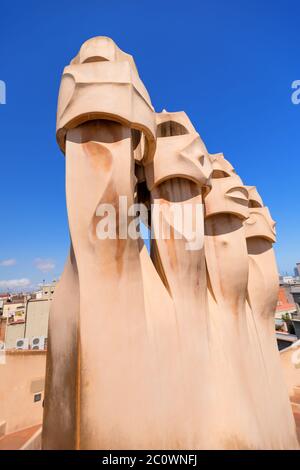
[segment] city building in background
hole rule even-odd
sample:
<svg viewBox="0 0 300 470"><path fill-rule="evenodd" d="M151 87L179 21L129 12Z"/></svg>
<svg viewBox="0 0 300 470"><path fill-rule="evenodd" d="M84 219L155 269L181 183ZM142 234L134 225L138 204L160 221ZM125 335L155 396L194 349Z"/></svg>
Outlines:
<svg viewBox="0 0 300 470"><path fill-rule="evenodd" d="M36 349L43 350L47 349L48 321L51 303L55 290L56 280L50 284L43 284L40 290L31 294L15 295L4 294L0 300L1 304L0 317L0 337L1 349L10 350L25 350L29 349L36 350Z"/></svg>
<svg viewBox="0 0 300 470"><path fill-rule="evenodd" d="M46 300L44 299L52 300L54 294L55 288L57 282L55 279L52 283L48 284L43 284L40 291L36 292L36 299L41 299Z"/></svg>
<svg viewBox="0 0 300 470"><path fill-rule="evenodd" d="M277 341L279 350L282 350L291 346L298 342L300 339L300 279L299 275L300 269L300 263L296 263L296 266L294 270L295 276L285 275L279 277L280 288L279 286L278 300L275 317L275 324Z"/></svg>
<svg viewBox="0 0 300 470"><path fill-rule="evenodd" d="M40 431L42 422L45 379L46 356L48 329L48 321L51 304L55 289L56 280L49 284L43 284L38 292L34 292L30 294L0 294L0 365L1 369L0 392L0 450L7 447L5 436L9 436L9 443L15 441L19 443L22 439L26 441Z"/></svg>

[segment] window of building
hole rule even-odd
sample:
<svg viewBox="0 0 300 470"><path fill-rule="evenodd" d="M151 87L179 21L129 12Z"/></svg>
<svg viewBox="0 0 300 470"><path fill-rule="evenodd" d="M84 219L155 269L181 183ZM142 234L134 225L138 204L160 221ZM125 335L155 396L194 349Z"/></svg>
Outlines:
<svg viewBox="0 0 300 470"><path fill-rule="evenodd" d="M42 394L40 393L35 393L34 396L34 402L38 402L41 401L42 397Z"/></svg>

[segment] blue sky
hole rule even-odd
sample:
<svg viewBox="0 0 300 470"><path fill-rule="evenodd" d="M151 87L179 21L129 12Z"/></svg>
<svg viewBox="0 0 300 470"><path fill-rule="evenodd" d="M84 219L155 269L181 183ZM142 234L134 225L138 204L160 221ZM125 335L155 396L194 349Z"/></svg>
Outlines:
<svg viewBox="0 0 300 470"><path fill-rule="evenodd" d="M300 42L300 3L292 0L263 1L211 0L199 1L87 0L83 1L57 0L51 2L2 0L0 15L0 79L7 83L7 105L0 105L0 151L1 159L0 202L1 206L0 231L0 289L5 289L7 281L27 280L32 284L57 277L61 273L68 250L69 240L64 189L64 159L55 142L55 122L57 95L62 70L86 39L98 35L111 36L122 49L132 54L157 112L165 108L170 111L185 110L198 130L211 153L222 152L231 161L246 184L256 185L277 223L278 241L276 250L280 272L291 272L296 261L300 261L300 220L299 216L300 166L300 106L293 105L291 99L291 83L300 78L299 46Z"/></svg>

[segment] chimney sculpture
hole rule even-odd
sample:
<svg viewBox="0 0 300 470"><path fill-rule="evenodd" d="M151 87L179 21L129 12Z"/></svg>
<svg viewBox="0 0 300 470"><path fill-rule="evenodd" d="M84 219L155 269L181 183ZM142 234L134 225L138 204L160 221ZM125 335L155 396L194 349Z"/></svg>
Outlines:
<svg viewBox="0 0 300 470"><path fill-rule="evenodd" d="M288 397L280 370L273 325L277 291L277 271L272 245L275 240L274 225L255 188L245 186L223 154L211 155L185 113L155 113L149 95L138 74L133 58L119 49L111 39L97 36L84 43L78 54L64 70L59 94L57 118L57 141L66 158L66 194L71 243L70 253L52 303L50 315L42 446L46 449L293 449L298 446ZM139 234L140 219L151 229L151 258Z"/></svg>

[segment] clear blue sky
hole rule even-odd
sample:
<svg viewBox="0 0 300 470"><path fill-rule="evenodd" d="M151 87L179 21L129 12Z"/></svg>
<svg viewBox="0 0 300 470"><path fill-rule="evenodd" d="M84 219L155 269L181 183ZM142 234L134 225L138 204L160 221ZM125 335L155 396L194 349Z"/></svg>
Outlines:
<svg viewBox="0 0 300 470"><path fill-rule="evenodd" d="M55 119L58 87L63 68L77 52L82 42L95 35L111 36L121 48L134 56L141 76L150 94L156 110L186 111L201 135L211 153L222 152L231 161L246 184L256 185L277 222L278 240L276 251L281 272L291 272L296 261L300 261L300 229L299 206L300 176L300 107L291 103L291 83L300 78L299 46L300 42L300 2L291 0L262 1L256 0L202 0L194 1L144 0L26 1L0 1L0 78L7 84L7 105L0 105L1 202L0 259L0 289L7 285L4 281L27 279L33 284L56 277L61 273L68 250L69 241L64 189L64 159L55 142Z"/></svg>

